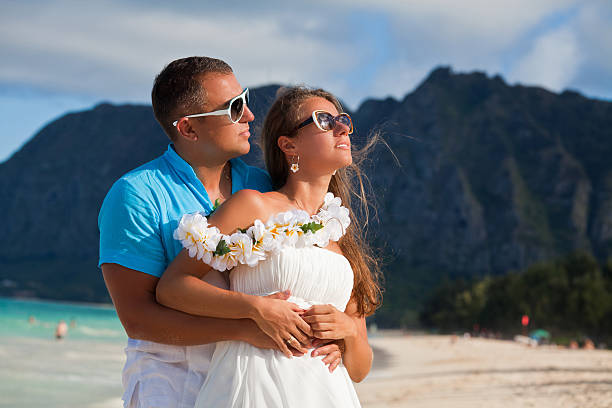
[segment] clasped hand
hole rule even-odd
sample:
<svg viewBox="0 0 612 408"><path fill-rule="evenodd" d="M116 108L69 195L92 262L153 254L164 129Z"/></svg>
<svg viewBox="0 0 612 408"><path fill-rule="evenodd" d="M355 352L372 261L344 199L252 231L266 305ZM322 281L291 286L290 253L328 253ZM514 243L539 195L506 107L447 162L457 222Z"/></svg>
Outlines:
<svg viewBox="0 0 612 408"><path fill-rule="evenodd" d="M338 366L342 359L342 354L340 346L344 338L355 336L357 330L352 319L331 305L316 305L307 310L285 300L289 297L289 292L281 292L261 298L264 303L258 308L258 313L254 320L261 330L272 339L279 349L288 357L305 354L310 347L316 347L311 356L323 355L323 363L329 366L330 373Z"/></svg>

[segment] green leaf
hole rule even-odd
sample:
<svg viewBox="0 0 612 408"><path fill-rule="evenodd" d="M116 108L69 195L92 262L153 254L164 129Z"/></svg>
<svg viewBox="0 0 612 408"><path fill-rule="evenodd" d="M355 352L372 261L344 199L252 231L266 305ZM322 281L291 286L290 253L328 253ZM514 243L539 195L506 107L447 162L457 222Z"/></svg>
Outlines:
<svg viewBox="0 0 612 408"><path fill-rule="evenodd" d="M215 211L221 204L219 201L219 199L217 198L214 203L213 208L211 212L211 213Z"/></svg>
<svg viewBox="0 0 612 408"><path fill-rule="evenodd" d="M230 248L227 245L225 241L223 239L219 241L219 242L214 253L214 255L217 255L222 256L230 252Z"/></svg>
<svg viewBox="0 0 612 408"><path fill-rule="evenodd" d="M313 233L323 228L323 225L319 223L313 222L309 222L311 223L304 224L299 228L306 234L309 230Z"/></svg>

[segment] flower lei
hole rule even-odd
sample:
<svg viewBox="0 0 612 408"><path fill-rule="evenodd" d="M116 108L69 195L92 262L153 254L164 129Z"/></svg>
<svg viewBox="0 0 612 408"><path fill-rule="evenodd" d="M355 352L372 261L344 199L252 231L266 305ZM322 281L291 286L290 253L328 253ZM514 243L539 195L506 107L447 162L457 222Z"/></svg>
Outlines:
<svg viewBox="0 0 612 408"><path fill-rule="evenodd" d="M324 203L318 213L312 216L302 210L292 210L273 215L266 224L257 219L252 226L245 230L239 230L230 235L221 234L217 227L209 225L206 217L200 213L196 213L183 215L173 235L188 250L189 256L202 261L217 270L224 271L232 268L239 264L245 264L252 267L265 258L267 253L277 253L284 245L297 248L315 245L321 247L327 246L330 241L338 241L346 231L350 223L349 210L341 205L341 199L328 192L324 198Z"/></svg>

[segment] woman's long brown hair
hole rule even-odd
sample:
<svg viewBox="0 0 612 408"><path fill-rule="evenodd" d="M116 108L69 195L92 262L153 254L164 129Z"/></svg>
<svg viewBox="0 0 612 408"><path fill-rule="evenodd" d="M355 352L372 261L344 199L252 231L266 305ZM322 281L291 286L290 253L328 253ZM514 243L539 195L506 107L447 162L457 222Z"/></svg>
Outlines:
<svg viewBox="0 0 612 408"><path fill-rule="evenodd" d="M341 198L342 202L350 211L351 223L346 233L339 241L339 245L344 255L348 260L354 272L354 282L352 297L356 302L358 313L367 316L372 314L380 305L382 301L381 281L382 277L379 261L365 239L365 228L368 224L369 204L366 195L366 186L370 186L367 177L362 171L361 166L367 154L379 140L376 133L362 149L353 152L353 163L332 175L328 191ZM311 89L303 87L291 87L280 90L264 121L262 132L262 149L264 153L265 163L275 190L286 184L289 172L289 163L276 142L281 135L293 137L297 134L296 127L299 119L298 115L302 104L307 100L314 97L324 98L334 104L339 112L343 112L342 104L331 94L321 89ZM354 198L360 203L360 216L365 218L357 222L352 204Z"/></svg>

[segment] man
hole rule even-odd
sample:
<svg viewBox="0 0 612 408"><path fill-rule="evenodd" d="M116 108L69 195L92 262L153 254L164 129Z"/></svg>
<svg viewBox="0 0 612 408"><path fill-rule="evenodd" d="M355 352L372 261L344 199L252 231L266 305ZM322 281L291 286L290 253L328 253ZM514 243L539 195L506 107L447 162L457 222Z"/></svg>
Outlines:
<svg viewBox="0 0 612 408"><path fill-rule="evenodd" d="M255 118L247 105L247 92L243 91L229 66L221 60L204 57L192 57L172 61L156 78L152 92L152 103L155 116L171 141L166 153L121 177L111 188L104 201L99 215L100 243L100 265L108 289L120 319L129 337L126 363L123 374L125 407L192 407L206 375L206 370L216 341L241 340L261 348L277 348L286 353L290 352L286 344L276 344L250 320L215 319L194 316L163 307L155 301L155 286L167 266L181 250L181 244L171 236L182 215L195 212L211 213L216 203L220 203L242 188L270 191L271 187L268 175L262 170L248 166L237 157L249 152L249 123ZM319 348L332 369L340 363L341 355L337 345L330 344ZM213 270L205 276L206 283L199 281L193 284L211 284L227 290L226 279L218 272ZM289 326L297 322L280 320L270 309L268 320L277 325ZM294 353L304 352L303 344L292 344ZM276 294L275 299L286 299L288 294Z"/></svg>

